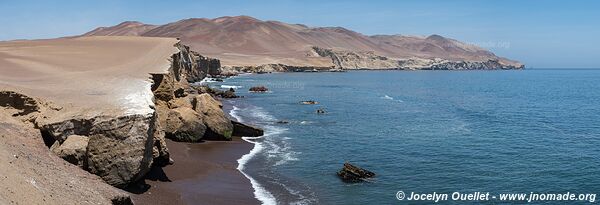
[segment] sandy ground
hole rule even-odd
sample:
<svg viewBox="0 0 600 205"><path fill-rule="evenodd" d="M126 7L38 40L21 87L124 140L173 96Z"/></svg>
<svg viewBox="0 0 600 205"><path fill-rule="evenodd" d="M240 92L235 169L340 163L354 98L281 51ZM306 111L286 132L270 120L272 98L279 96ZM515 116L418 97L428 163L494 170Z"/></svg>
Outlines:
<svg viewBox="0 0 600 205"><path fill-rule="evenodd" d="M212 141L201 143L182 143L169 140L167 142L172 158L175 160L175 164L159 169L154 169L145 181L146 186L140 186L129 189L132 193L132 198L136 204L209 204L213 205L224 204L259 204L258 200L254 198L253 190L249 180L242 175L236 168L238 159L252 149L252 144L246 142L237 137L232 141L228 142Z"/></svg>
<svg viewBox="0 0 600 205"><path fill-rule="evenodd" d="M40 97L59 105L73 108L68 110L79 115L95 115L113 112L131 114L139 114L151 112L150 108L152 95L150 88L150 73L165 73L170 66L169 57L178 50L174 46L178 41L173 38L121 37L92 37L44 40L0 42L0 89L17 91L33 97Z"/></svg>

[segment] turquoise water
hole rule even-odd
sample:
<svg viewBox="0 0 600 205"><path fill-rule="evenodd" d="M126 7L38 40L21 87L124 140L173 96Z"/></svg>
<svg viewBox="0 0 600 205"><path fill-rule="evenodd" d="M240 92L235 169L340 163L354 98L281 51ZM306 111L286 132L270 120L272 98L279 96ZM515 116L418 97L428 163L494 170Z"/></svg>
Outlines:
<svg viewBox="0 0 600 205"><path fill-rule="evenodd" d="M446 71L361 71L341 73L290 73L237 76L221 84L241 87L236 91L245 98L224 101L225 106L235 118L264 127L267 131L267 137L249 140L257 144L254 151L242 161L244 173L255 180L258 196L267 203L290 204L401 204L395 196L398 191L428 193L476 192L511 193L548 192L595 193L600 191L600 90L600 70L526 70L522 71L470 71L466 72ZM335 174L346 160L378 174L372 183L344 184ZM248 87L262 84L270 88L270 93L247 93ZM319 105L301 105L302 100L317 100ZM327 114L319 115L315 111L319 108L327 109ZM279 120L287 120L289 124L279 124Z"/></svg>

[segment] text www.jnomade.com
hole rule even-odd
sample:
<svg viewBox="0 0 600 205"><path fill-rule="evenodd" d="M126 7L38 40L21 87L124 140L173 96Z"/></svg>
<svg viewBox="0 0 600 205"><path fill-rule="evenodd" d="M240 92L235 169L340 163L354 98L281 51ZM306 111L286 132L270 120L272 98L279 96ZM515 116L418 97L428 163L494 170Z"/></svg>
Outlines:
<svg viewBox="0 0 600 205"><path fill-rule="evenodd" d="M528 193L503 193L494 195L489 192L473 192L469 193L453 192L451 194L447 193L439 193L435 192L431 193L420 193L410 192L408 195L402 191L397 191L396 196L397 200L416 201L429 201L433 202L448 201L488 201L492 200L507 201L536 202L545 201L586 201L591 203L595 202L596 194L588 193L582 193L580 194L567 192L565 193L536 193L532 192Z"/></svg>

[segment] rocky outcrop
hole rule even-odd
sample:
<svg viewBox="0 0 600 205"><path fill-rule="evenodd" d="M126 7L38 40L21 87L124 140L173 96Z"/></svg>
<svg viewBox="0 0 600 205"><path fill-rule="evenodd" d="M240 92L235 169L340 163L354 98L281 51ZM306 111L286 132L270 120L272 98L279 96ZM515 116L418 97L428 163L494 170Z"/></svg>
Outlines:
<svg viewBox="0 0 600 205"><path fill-rule="evenodd" d="M407 59L396 59L378 55L373 52L361 52L343 51L330 49L326 49L318 47L313 47L313 50L318 56L331 58L332 62L337 69L390 69L413 70L474 70L523 69L525 65L519 64L502 63L500 59L489 59L485 61L469 61L465 60L459 61L455 61L438 58L431 59L415 57Z"/></svg>
<svg viewBox="0 0 600 205"><path fill-rule="evenodd" d="M267 89L265 86L254 86L250 88L249 87L249 91L252 92L256 92L263 93L268 91L268 87Z"/></svg>
<svg viewBox="0 0 600 205"><path fill-rule="evenodd" d="M125 187L130 183L140 179L148 172L152 164L154 158L161 158L161 156L154 156L154 149L155 141L162 136L156 136L156 114L148 115L128 115L119 117L107 116L100 116L88 119L77 118L64 121L44 124L44 122L36 122L46 141L53 141L59 144L58 151L66 144L70 144L69 139L76 135L88 138L87 143L86 154L76 161L68 161L74 164L87 164L84 169L103 178L108 183L114 186L121 187Z"/></svg>
<svg viewBox="0 0 600 205"><path fill-rule="evenodd" d="M264 130L254 127L255 126L246 125L242 123L235 121L232 120L233 128L233 136L237 136L256 137L264 135Z"/></svg>
<svg viewBox="0 0 600 205"><path fill-rule="evenodd" d="M430 59L410 58L412 59L400 60L399 63L399 69L412 70L513 70L524 69L524 65L518 64L520 65L505 64L501 63L498 59L492 59L485 61L450 61L442 59Z"/></svg>
<svg viewBox="0 0 600 205"><path fill-rule="evenodd" d="M332 62L337 69L364 69L368 68L379 69L393 69L399 67L398 61L393 59L382 56L377 55L373 52L361 52L339 51L335 51L332 49L326 49L318 47L313 47L313 50L318 56L331 58Z"/></svg>
<svg viewBox="0 0 600 205"><path fill-rule="evenodd" d="M314 66L300 66L296 65L276 64L261 64L263 65L249 66L221 66L220 71L221 75L228 75L226 76L235 75L241 73L256 73L263 74L261 73L283 72L306 72L329 71L335 68L332 67Z"/></svg>
<svg viewBox="0 0 600 205"><path fill-rule="evenodd" d="M194 110L203 116L202 118L207 128L206 132L203 138L209 140L231 140L233 130L233 126L230 120L226 116L222 109L222 103L214 99L209 93L204 93L197 96L193 99L193 103Z"/></svg>
<svg viewBox="0 0 600 205"><path fill-rule="evenodd" d="M348 182L358 182L363 181L366 179L371 178L375 176L375 173L369 171L353 165L349 163L346 162L341 170L337 172L337 174L343 181Z"/></svg>
<svg viewBox="0 0 600 205"><path fill-rule="evenodd" d="M174 62L170 72L166 74L154 74L155 83L152 90L156 97L155 103L159 121L162 126L162 130L166 133L166 137L177 141L196 142L203 140L231 140L231 136L233 131L233 125L223 112L221 103L213 98L209 93L203 93L204 91L197 88L193 88L189 83L205 77L209 74L212 75L220 71L214 66L218 66L218 62L208 60L198 55L194 52L190 52L188 47L182 46L178 47L184 51L172 58ZM176 94L180 90L182 94Z"/></svg>
<svg viewBox="0 0 600 205"><path fill-rule="evenodd" d="M0 204L11 202L12 203L36 204L42 202L49 204L134 204L128 194L123 191L113 188L103 182L101 178L84 171L87 165L87 157L88 137L75 135L64 136L62 143L54 138L47 139L48 132L41 132L33 126L37 118L45 118L43 114L59 110L46 102L12 91L0 91L0 126L0 159L0 173L5 177L0 177L0 184L4 185L0 192ZM72 127L64 130L75 130ZM47 148L53 143L52 149ZM64 159L70 163L65 163Z"/></svg>
<svg viewBox="0 0 600 205"><path fill-rule="evenodd" d="M45 144L52 147L52 151L65 160L101 177L106 182L117 187L124 187L142 178L150 169L152 165L163 166L171 163L164 136L167 127L170 135L189 136L197 139L204 135L205 126L202 120L203 116L192 109L191 99L184 100L189 92L193 93L188 82L203 79L209 73L218 71L219 61L201 56L191 51L184 45L176 44L178 51L171 56L171 66L166 73L152 73L151 78L154 82L151 87L155 98L155 111L147 114L118 114L118 112L103 114L81 114L58 111L63 108L58 108L13 91L0 91L0 105L3 111L25 122L31 122L31 125L39 129ZM172 110L169 106L176 108Z"/></svg>

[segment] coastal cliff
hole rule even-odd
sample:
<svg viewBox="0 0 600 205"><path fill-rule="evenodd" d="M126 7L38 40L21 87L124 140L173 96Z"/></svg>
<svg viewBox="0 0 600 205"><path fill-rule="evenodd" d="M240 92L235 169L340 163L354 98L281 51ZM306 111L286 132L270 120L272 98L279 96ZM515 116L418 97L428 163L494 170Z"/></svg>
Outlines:
<svg viewBox="0 0 600 205"><path fill-rule="evenodd" d="M352 70L353 69L388 69L411 70L496 70L501 69L505 70L514 69L523 69L524 65L517 63L511 63L503 62L499 59L495 58L489 59L483 61L451 60L447 60L439 58L430 59L414 57L407 59L400 59L387 57L378 55L373 52L362 52L340 51L336 51L332 49L328 49L317 47L313 47L313 50L318 56L331 58L333 64L336 69Z"/></svg>
<svg viewBox="0 0 600 205"><path fill-rule="evenodd" d="M101 180L115 187L123 188L143 178L153 166L165 166L173 163L164 136L175 140L194 142L202 140L231 140L235 125L223 113L221 104L208 93L201 93L189 84L219 71L219 60L202 56L174 39L127 37L93 37L89 38L61 39L32 42L0 43L0 47L25 48L32 45L52 47L46 51L31 50L32 58L48 56L45 52L62 49L65 53L41 67L30 67L36 64L22 64L4 69L9 73L0 77L0 129L3 141L13 139L12 143L2 144L1 155L28 156L19 160L0 161L0 166L6 169L14 188L0 191L0 202L7 200L17 200L19 194L33 195L43 200L79 203L86 200L94 204L132 204L130 197L122 191L102 185ZM45 71L54 68L60 63L61 72L36 76L17 72ZM30 161L32 156L46 162L46 166L56 166L52 169L40 167ZM102 62L103 58L114 60L92 67L85 67L91 62ZM32 175L30 170L49 173L42 178ZM62 172L73 175L64 179L56 178L63 175L51 172ZM34 189L29 193L21 193L13 189L28 190L33 183ZM66 197L62 194L52 194L61 191L70 192L74 197ZM60 59L77 59L77 64L61 61ZM20 76L37 77L36 81L28 81ZM73 57L70 51L86 50ZM12 149L22 143L25 149ZM68 187L61 187L64 180L79 181L63 183ZM73 186L87 188L73 191ZM124 54L130 54L126 58L118 57ZM83 198L94 193L98 196ZM18 166L12 166L13 162L19 162ZM77 171L77 167L89 173ZM76 180L80 178L89 178L89 180Z"/></svg>

